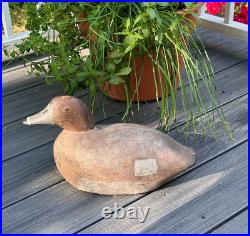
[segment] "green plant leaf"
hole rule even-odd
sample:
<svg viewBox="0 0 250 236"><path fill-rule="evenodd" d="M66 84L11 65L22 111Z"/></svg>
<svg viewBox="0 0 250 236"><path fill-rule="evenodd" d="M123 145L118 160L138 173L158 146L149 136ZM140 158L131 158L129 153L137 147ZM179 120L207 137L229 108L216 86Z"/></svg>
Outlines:
<svg viewBox="0 0 250 236"><path fill-rule="evenodd" d="M133 26L134 26L139 22L145 20L146 16L146 15L147 14L143 13L139 15L138 15L135 20Z"/></svg>
<svg viewBox="0 0 250 236"><path fill-rule="evenodd" d="M78 87L78 83L73 79L71 79L70 82L70 94L71 94L75 91L76 91Z"/></svg>
<svg viewBox="0 0 250 236"><path fill-rule="evenodd" d="M120 69L116 74L116 75L120 76L118 75L123 76L127 75L131 72L131 68L129 67L124 67Z"/></svg>
<svg viewBox="0 0 250 236"><path fill-rule="evenodd" d="M85 80L86 80L86 79L88 76L89 75L88 72L81 71L76 73L77 81L81 82Z"/></svg>
<svg viewBox="0 0 250 236"><path fill-rule="evenodd" d="M176 20L173 20L170 26L170 29L172 32L175 31L177 26L179 22L177 18Z"/></svg>
<svg viewBox="0 0 250 236"><path fill-rule="evenodd" d="M119 58L123 56L123 53L118 49L112 52L111 53L109 56L109 58Z"/></svg>
<svg viewBox="0 0 250 236"><path fill-rule="evenodd" d="M113 75L109 81L107 81L111 84L116 85L126 82L119 76Z"/></svg>
<svg viewBox="0 0 250 236"><path fill-rule="evenodd" d="M130 18L127 18L125 26L127 30L128 28L129 30L131 23L131 22Z"/></svg>
<svg viewBox="0 0 250 236"><path fill-rule="evenodd" d="M164 7L167 7L169 4L169 2L157 2L157 5Z"/></svg>
<svg viewBox="0 0 250 236"><path fill-rule="evenodd" d="M124 53L124 55L133 50L135 46L135 43L133 43L129 45L126 49Z"/></svg>
<svg viewBox="0 0 250 236"><path fill-rule="evenodd" d="M115 71L115 64L113 63L109 63L110 64L107 64L106 69L108 72L112 72L111 73Z"/></svg>
<svg viewBox="0 0 250 236"><path fill-rule="evenodd" d="M150 17L151 19L155 19L157 16L157 15L156 11L152 8L147 8L146 11Z"/></svg>
<svg viewBox="0 0 250 236"><path fill-rule="evenodd" d="M118 64L123 60L120 58L116 58L114 60L113 58L113 62L116 64Z"/></svg>

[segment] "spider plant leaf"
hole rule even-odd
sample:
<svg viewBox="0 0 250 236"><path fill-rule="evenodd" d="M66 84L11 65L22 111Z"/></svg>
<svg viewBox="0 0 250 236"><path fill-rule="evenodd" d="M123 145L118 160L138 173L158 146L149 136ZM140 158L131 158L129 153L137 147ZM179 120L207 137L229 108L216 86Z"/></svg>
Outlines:
<svg viewBox="0 0 250 236"><path fill-rule="evenodd" d="M124 53L124 55L131 51L135 48L136 44L135 42L133 43L131 43L126 49Z"/></svg>
<svg viewBox="0 0 250 236"><path fill-rule="evenodd" d="M155 19L157 16L157 12L152 8L147 8L146 11L150 17L151 19Z"/></svg>
<svg viewBox="0 0 250 236"><path fill-rule="evenodd" d="M131 25L131 21L130 18L127 18L125 26L127 30L129 29Z"/></svg>
<svg viewBox="0 0 250 236"><path fill-rule="evenodd" d="M144 21L147 15L148 14L143 13L143 14L138 15L134 21L133 27L134 26L139 22L142 21Z"/></svg>

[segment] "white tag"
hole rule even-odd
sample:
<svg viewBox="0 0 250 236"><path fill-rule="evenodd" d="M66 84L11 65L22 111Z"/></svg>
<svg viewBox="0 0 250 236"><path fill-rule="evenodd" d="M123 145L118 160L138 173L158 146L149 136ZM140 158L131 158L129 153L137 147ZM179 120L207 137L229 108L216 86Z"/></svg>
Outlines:
<svg viewBox="0 0 250 236"><path fill-rule="evenodd" d="M143 176L152 175L156 173L157 173L158 167L155 159L143 159L141 160L136 160L134 166L134 170L135 176Z"/></svg>
<svg viewBox="0 0 250 236"><path fill-rule="evenodd" d="M82 49L80 52L81 58L82 56L85 60L85 62L87 58L90 54L89 48L85 48L87 49Z"/></svg>

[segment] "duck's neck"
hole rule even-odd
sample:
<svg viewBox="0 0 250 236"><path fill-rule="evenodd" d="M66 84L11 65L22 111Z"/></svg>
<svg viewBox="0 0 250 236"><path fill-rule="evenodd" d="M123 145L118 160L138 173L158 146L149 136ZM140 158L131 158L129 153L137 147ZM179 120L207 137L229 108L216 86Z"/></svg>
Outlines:
<svg viewBox="0 0 250 236"><path fill-rule="evenodd" d="M61 126L60 124L60 126L64 129L69 131L78 132L91 130L95 128L95 124L91 124L87 125L83 122L76 121L78 122L73 122L69 124L65 124Z"/></svg>
<svg viewBox="0 0 250 236"><path fill-rule="evenodd" d="M66 130L71 131L79 132L84 131L90 130L95 128L95 123L92 114L81 116L81 114L74 114L74 116L65 117L62 119L59 118L61 117L57 117L56 122L56 124Z"/></svg>

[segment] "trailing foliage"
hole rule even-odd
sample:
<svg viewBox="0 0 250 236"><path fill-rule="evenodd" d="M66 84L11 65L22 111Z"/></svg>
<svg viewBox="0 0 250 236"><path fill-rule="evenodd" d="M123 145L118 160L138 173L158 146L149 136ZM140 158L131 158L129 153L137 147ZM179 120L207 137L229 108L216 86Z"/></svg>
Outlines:
<svg viewBox="0 0 250 236"><path fill-rule="evenodd" d="M160 119L160 126L168 129L177 122L176 77L180 79L181 98L186 124L186 134L190 134L187 128L191 126L195 132L204 134L206 123L214 131L214 121L213 112L207 113L212 109L219 114L220 120L229 134L230 130L218 105L213 79L213 73L209 60L203 48L203 54L192 36L193 22L186 17L189 13L194 15L192 9L197 5L192 3L166 2L128 2L116 3L108 2L88 3L84 2L66 3L56 3L49 2L41 4L37 9L37 3L27 3L28 18L26 28L31 32L29 37L17 46L17 50L10 52L11 57L20 56L32 50L35 54L48 56L48 61L31 62L31 73L39 74L45 74L47 83L58 81L63 83L66 93L71 94L81 88L88 88L94 104L97 89L105 83L114 84L124 84L127 94L127 109L124 115L125 119L133 108L132 101L133 97L129 96L128 75L134 71L134 57L146 55L151 59L156 88L161 86L162 98L157 100L161 110ZM181 76L179 68L181 59L184 63L186 74L185 79ZM87 58L80 56L83 48L90 48L90 54ZM197 122L202 125L202 130L197 130ZM206 105L205 100L210 100L211 106ZM47 31L49 37L43 37ZM200 90L201 86L205 86L205 90ZM161 73L163 81L158 78ZM181 9L186 10L180 14ZM142 78L138 78L139 83Z"/></svg>

